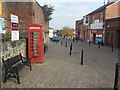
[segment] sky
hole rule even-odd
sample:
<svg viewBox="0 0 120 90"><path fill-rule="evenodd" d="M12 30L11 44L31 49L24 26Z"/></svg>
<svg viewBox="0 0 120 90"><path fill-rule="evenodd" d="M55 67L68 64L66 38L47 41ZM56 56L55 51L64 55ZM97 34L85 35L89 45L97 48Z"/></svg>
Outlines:
<svg viewBox="0 0 120 90"><path fill-rule="evenodd" d="M75 29L75 21L80 20L84 17L82 16L84 16L93 11L104 4L104 0L37 0L37 1L41 6L45 4L46 4L54 6L54 10L55 9L51 17L53 18L49 23L51 28L55 29L56 30L60 30L64 27L66 26L71 28ZM107 0L105 1L106 2Z"/></svg>

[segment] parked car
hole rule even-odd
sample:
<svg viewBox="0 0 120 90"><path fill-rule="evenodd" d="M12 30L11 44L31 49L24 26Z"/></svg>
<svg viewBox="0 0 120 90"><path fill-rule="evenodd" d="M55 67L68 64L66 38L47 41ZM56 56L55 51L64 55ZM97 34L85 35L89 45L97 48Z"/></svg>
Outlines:
<svg viewBox="0 0 120 90"><path fill-rule="evenodd" d="M59 37L57 36L53 36L52 41L58 42L59 41Z"/></svg>

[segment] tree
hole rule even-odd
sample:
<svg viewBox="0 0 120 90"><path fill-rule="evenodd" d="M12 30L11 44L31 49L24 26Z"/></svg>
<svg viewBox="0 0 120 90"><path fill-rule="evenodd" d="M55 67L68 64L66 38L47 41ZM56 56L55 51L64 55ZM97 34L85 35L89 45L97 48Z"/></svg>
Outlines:
<svg viewBox="0 0 120 90"><path fill-rule="evenodd" d="M42 6L41 5L44 16L44 20L47 22L48 22L52 19L51 16L52 15L54 10L54 6L48 5L46 4Z"/></svg>
<svg viewBox="0 0 120 90"><path fill-rule="evenodd" d="M68 36L73 36L74 29L72 29L69 27L65 27L60 31L61 35Z"/></svg>

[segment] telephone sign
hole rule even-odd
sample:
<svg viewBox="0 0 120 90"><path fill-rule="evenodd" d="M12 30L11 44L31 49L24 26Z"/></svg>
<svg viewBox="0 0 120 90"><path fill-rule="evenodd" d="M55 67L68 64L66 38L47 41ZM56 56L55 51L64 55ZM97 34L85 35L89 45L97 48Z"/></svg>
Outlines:
<svg viewBox="0 0 120 90"><path fill-rule="evenodd" d="M44 26L37 24L31 24L33 25L29 25L28 28L28 58L32 58L31 61L33 63L42 63L44 59L44 46L43 35L43 31L42 27Z"/></svg>

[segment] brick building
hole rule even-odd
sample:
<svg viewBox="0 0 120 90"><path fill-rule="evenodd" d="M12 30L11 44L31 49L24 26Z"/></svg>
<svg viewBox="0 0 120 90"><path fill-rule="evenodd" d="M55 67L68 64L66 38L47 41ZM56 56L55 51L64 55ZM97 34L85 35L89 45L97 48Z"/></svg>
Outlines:
<svg viewBox="0 0 120 90"><path fill-rule="evenodd" d="M79 20L76 21L76 29L77 37L82 40L87 40L88 38L88 16L84 16L83 19Z"/></svg>
<svg viewBox="0 0 120 90"><path fill-rule="evenodd" d="M105 45L110 46L112 46L112 43L114 47L118 47L118 41L120 38L120 24L119 26L120 20L120 12L117 10L120 10L120 6L119 8L120 4L120 0L117 1L106 8L106 12L105 15L106 13L105 18ZM113 12L114 10L114 14Z"/></svg>
<svg viewBox="0 0 120 90"><path fill-rule="evenodd" d="M89 25L89 15L87 15L83 17L83 23L81 27L82 27L81 33L82 39L83 40L84 40L88 41L89 37L89 29L88 31Z"/></svg>
<svg viewBox="0 0 120 90"><path fill-rule="evenodd" d="M105 32L104 34L105 30L105 13L106 7L112 4L114 2L110 3L109 3L100 7L87 15L89 15L89 25L90 35L89 40L94 43L103 42L104 44L104 40Z"/></svg>
<svg viewBox="0 0 120 90"><path fill-rule="evenodd" d="M7 32L11 31L11 21L10 23L11 14L17 15L19 19L20 23L19 21L19 30L25 31L26 29L27 31L27 27L29 24L38 23L36 24L41 24L43 25L45 30L48 30L48 23L44 21L44 18L43 13L41 7L36 1L32 2L14 2L15 1L13 0L13 2L6 2L2 2L2 7L3 5L2 10L2 17L6 18L5 19L6 26L6 30Z"/></svg>
<svg viewBox="0 0 120 90"><path fill-rule="evenodd" d="M104 31L105 33L105 13L106 7L112 4L114 2L110 3L109 3L100 7L93 11L83 17L82 22L81 24L80 22L81 20L76 21L76 29L78 33L78 31L81 32L77 34L81 37L82 40L91 41L91 42L96 44L97 43L100 41L100 42L104 42L104 38L105 34Z"/></svg>

